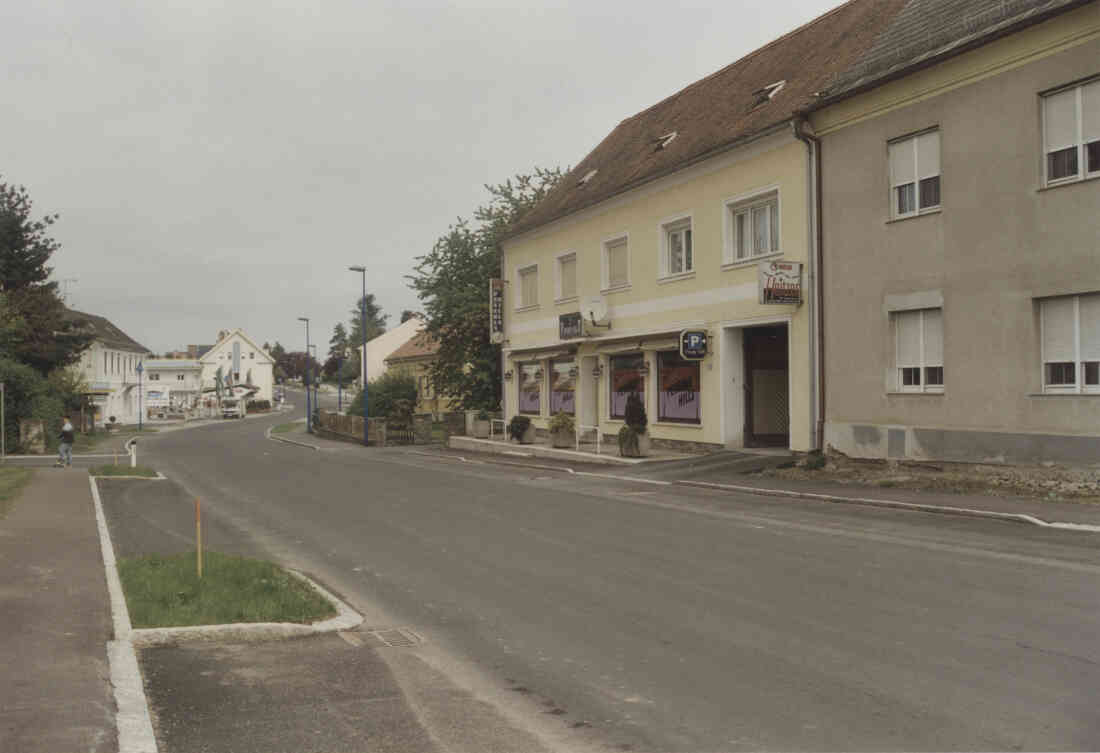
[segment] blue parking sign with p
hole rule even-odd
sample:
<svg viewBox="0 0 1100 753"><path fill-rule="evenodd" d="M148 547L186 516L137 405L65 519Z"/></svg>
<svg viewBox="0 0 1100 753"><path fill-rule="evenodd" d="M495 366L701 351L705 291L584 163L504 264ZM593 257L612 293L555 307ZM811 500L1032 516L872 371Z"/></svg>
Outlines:
<svg viewBox="0 0 1100 753"><path fill-rule="evenodd" d="M680 336L680 354L683 359L688 360L702 360L707 355L708 347L708 336L706 330L683 330Z"/></svg>

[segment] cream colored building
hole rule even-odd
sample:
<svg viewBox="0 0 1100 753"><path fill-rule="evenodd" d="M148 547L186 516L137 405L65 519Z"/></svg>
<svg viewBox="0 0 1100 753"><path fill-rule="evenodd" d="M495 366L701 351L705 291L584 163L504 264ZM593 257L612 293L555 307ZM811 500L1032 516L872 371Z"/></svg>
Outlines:
<svg viewBox="0 0 1100 753"><path fill-rule="evenodd" d="M270 401L274 399L274 359L240 328L229 331L220 331L217 343L199 359L202 369L202 385L204 390L215 389L219 372L224 386L249 385L257 389L253 399Z"/></svg>
<svg viewBox="0 0 1100 753"><path fill-rule="evenodd" d="M824 192L826 443L846 453L865 457L1018 462L1049 460L1094 464L1100 459L1100 2L969 0L964 14L951 13L952 0L913 0L868 53L862 66L832 85L811 120L822 142Z"/></svg>
<svg viewBox="0 0 1100 753"><path fill-rule="evenodd" d="M578 423L611 438L620 430L626 397L635 392L643 399L654 443L712 449L772 444L801 451L817 447L821 420L817 396L815 180L813 140L803 137L798 111L807 108L832 76L856 60L903 3L854 0L621 123L515 227L503 244L504 312L504 415L527 414L542 430L555 412L573 413ZM762 270L777 263L792 271L801 303L762 303ZM700 362L680 359L678 338L684 329L706 332L710 350Z"/></svg>

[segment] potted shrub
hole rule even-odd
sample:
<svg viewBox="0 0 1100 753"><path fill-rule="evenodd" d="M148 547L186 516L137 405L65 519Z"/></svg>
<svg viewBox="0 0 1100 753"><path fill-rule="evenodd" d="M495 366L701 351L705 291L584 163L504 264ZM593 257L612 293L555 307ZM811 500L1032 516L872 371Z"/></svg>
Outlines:
<svg viewBox="0 0 1100 753"><path fill-rule="evenodd" d="M550 419L549 425L549 429L551 437L551 443L554 448L572 448L576 447L575 426L574 417L561 411Z"/></svg>
<svg viewBox="0 0 1100 753"><path fill-rule="evenodd" d="M104 428L109 432L114 428L116 421L116 417L112 415L113 416L109 416L109 423Z"/></svg>
<svg viewBox="0 0 1100 753"><path fill-rule="evenodd" d="M473 423L473 435L475 438L488 439L490 431L490 416L486 410L482 409L478 411Z"/></svg>
<svg viewBox="0 0 1100 753"><path fill-rule="evenodd" d="M536 437L535 428L528 416L522 415L514 415L508 426L508 433L509 437L521 444L533 444Z"/></svg>
<svg viewBox="0 0 1100 753"><path fill-rule="evenodd" d="M620 455L624 457L646 457L649 453L651 442L647 430L647 417L641 400L637 393L632 393L627 400L624 413L624 426L619 430L618 437Z"/></svg>

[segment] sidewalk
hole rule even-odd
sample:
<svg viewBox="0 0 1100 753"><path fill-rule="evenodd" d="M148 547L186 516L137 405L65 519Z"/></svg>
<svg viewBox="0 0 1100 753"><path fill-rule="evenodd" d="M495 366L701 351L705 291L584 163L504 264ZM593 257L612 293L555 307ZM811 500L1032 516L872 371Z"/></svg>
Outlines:
<svg viewBox="0 0 1100 753"><path fill-rule="evenodd" d="M417 450L447 457L465 457L507 465L601 475L610 475L624 479L636 478L641 482L707 488L735 493L768 495L777 498L814 499L825 502L846 502L854 504L879 504L883 506L941 508L932 512L973 511L1001 514L1030 516L1046 523L1095 526L1100 528L1100 504L1004 495L945 493L834 482L768 478L753 471L791 460L780 454L719 453L687 461L669 461L626 467L613 467L570 461L560 457L527 457L503 456L489 452L424 447Z"/></svg>
<svg viewBox="0 0 1100 753"><path fill-rule="evenodd" d="M117 750L114 701L109 676L106 646L113 634L102 558L86 470L70 469L39 469L5 517L0 517L0 585L0 663L5 681L0 683L0 749L8 753L54 753L58 751L89 751L93 753Z"/></svg>

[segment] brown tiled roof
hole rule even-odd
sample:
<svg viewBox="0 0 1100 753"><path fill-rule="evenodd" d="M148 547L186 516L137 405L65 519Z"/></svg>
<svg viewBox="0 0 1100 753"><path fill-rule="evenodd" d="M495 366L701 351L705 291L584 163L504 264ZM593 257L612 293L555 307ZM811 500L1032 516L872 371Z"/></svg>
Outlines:
<svg viewBox="0 0 1100 753"><path fill-rule="evenodd" d="M905 5L907 0L852 0L620 123L586 158L573 169L548 195L510 229L508 236L518 235L708 157L786 121L815 102L815 94L827 88L838 75L852 67ZM787 83L771 100L758 104L758 91L781 80ZM658 148L659 138L675 131L677 135L665 148ZM580 179L593 170L598 171L581 186Z"/></svg>
<svg viewBox="0 0 1100 753"><path fill-rule="evenodd" d="M132 339L116 326L104 317L68 309L65 318L73 322L77 327L93 334L95 339L107 346L114 349L144 354L150 351Z"/></svg>
<svg viewBox="0 0 1100 753"><path fill-rule="evenodd" d="M877 38L860 61L838 77L818 101L820 106L879 84L891 78L961 53L1008 33L1014 32L1095 0L910 0Z"/></svg>
<svg viewBox="0 0 1100 753"><path fill-rule="evenodd" d="M430 356L437 353L440 346L438 341L426 332L421 332L415 336L389 355L385 360L390 361Z"/></svg>

